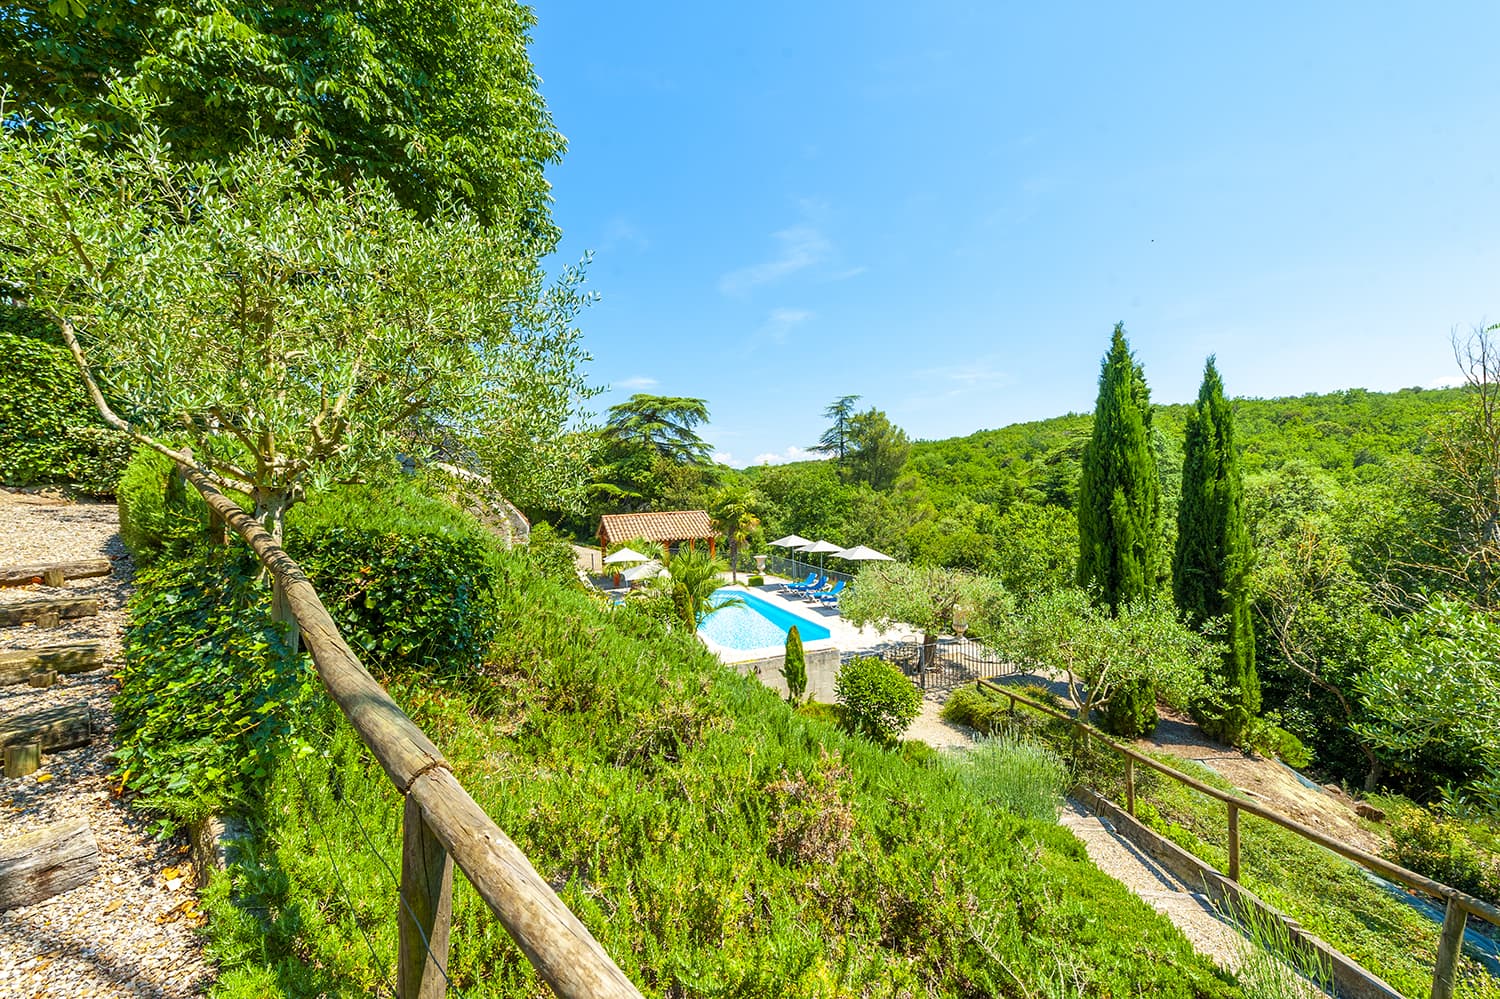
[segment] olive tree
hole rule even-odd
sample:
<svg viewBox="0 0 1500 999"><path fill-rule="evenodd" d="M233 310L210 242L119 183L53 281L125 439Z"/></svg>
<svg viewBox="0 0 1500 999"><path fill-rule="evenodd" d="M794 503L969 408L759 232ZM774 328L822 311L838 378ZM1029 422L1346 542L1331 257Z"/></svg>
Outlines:
<svg viewBox="0 0 1500 999"><path fill-rule="evenodd" d="M904 624L923 632L921 664L924 668L934 660L937 637L941 632L951 631L960 620L980 633L1004 616L1010 605L1009 597L998 580L957 570L911 566L900 563L883 563L866 567L847 591L840 597L841 616L858 626L872 624L883 630L895 625Z"/></svg>
<svg viewBox="0 0 1500 999"><path fill-rule="evenodd" d="M502 227L485 226L471 210L447 201L425 218L401 206L381 180L335 183L298 143L259 142L216 164L175 163L143 114L137 136L105 153L97 151L86 128L59 121L16 121L0 133L0 279L10 297L50 316L71 351L91 397L106 421L141 444L202 470L217 486L247 495L270 534L280 537L284 515L309 485L391 474L401 458L438 459L484 473L494 487L518 504L553 498L577 486L576 437L567 432L585 395L576 314L585 301L577 269L544 288L528 247Z"/></svg>
<svg viewBox="0 0 1500 999"><path fill-rule="evenodd" d="M985 642L1018 663L1063 674L1081 718L1087 719L1095 710L1106 711L1114 698L1149 683L1167 703L1184 710L1203 689L1204 677L1217 667L1219 653L1206 637L1182 623L1170 598L1164 595L1121 604L1113 615L1107 606L1098 606L1085 590L1068 588L1041 594L992 629Z"/></svg>

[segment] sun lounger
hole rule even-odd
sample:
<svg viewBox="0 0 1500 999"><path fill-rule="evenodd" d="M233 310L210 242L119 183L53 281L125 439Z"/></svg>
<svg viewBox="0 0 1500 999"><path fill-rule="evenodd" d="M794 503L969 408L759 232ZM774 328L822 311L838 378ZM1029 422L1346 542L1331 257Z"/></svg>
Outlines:
<svg viewBox="0 0 1500 999"><path fill-rule="evenodd" d="M836 606L838 601L839 595L846 587L846 582L843 580L839 580L826 592L815 594L816 598L823 603L832 606Z"/></svg>
<svg viewBox="0 0 1500 999"><path fill-rule="evenodd" d="M795 588L795 592L804 596L822 589L827 583L827 577L819 575L812 579L799 584Z"/></svg>
<svg viewBox="0 0 1500 999"><path fill-rule="evenodd" d="M812 587L817 576L817 572L809 572L806 578L800 582L787 583L784 589L791 591L801 591Z"/></svg>

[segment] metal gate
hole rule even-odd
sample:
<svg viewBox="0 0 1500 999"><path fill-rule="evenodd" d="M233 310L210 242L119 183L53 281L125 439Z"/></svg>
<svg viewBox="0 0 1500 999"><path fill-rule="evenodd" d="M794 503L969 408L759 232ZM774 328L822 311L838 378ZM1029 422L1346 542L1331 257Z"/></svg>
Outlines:
<svg viewBox="0 0 1500 999"><path fill-rule="evenodd" d="M872 654L898 667L920 688L926 690L947 689L977 680L1017 673L1017 668L1012 663L1005 661L976 641L964 638L947 637L939 639L927 649L931 655L924 664L924 645L920 642L892 643L870 651L844 654L844 660Z"/></svg>

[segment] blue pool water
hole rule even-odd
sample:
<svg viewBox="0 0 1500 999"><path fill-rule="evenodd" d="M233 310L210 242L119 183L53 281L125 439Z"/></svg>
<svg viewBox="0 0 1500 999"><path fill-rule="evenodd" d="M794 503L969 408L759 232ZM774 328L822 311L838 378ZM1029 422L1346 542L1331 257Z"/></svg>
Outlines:
<svg viewBox="0 0 1500 999"><path fill-rule="evenodd" d="M698 627L699 634L720 645L738 651L784 646L788 629L795 624L804 643L831 638L831 632L828 628L788 612L753 595L735 591L719 590L714 595L715 606L728 596L740 596L746 605L727 607L708 616Z"/></svg>

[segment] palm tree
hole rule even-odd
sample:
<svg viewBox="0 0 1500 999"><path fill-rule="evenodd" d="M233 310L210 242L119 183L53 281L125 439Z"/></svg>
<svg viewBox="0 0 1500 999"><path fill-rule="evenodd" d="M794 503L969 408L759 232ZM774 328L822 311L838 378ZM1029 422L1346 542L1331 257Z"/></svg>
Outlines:
<svg viewBox="0 0 1500 999"><path fill-rule="evenodd" d="M726 486L717 493L711 503L711 512L714 526L724 537L731 558L730 565L732 582L737 583L737 565L740 545L749 538L761 523L757 513L759 506L759 496L752 490L743 486Z"/></svg>
<svg viewBox="0 0 1500 999"><path fill-rule="evenodd" d="M669 564L673 588L681 586L687 593L695 620L700 621L722 607L745 603L741 597L731 597L720 601L715 607L709 600L722 584L722 572L729 567L722 559L710 556L706 551L694 548L682 548L672 558Z"/></svg>

